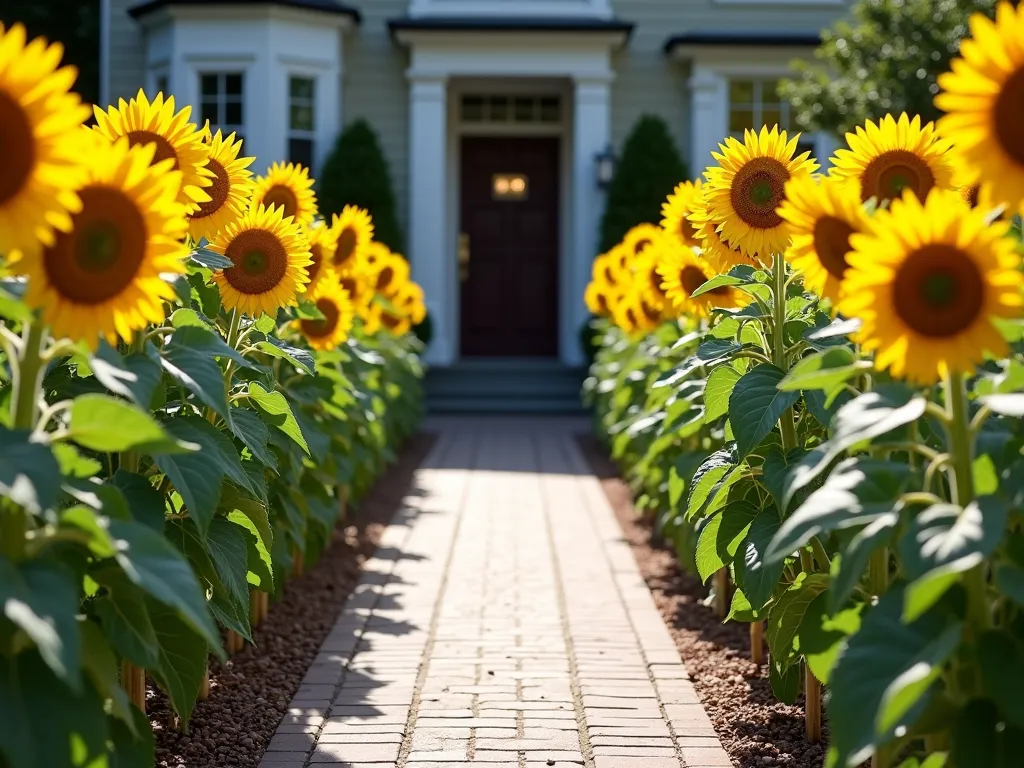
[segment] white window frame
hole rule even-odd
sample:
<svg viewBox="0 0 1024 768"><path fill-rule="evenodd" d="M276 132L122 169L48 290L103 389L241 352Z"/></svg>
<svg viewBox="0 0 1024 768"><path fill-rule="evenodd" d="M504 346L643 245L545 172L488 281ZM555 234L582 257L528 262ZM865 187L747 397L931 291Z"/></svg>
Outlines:
<svg viewBox="0 0 1024 768"><path fill-rule="evenodd" d="M310 174L314 173L318 155L317 132L318 107L317 106L318 80L317 76L306 72L289 72L287 82L287 138L289 142L293 139L307 140L311 142L310 163ZM310 129L297 129L292 124L292 109L294 105L305 106L310 108L312 119ZM293 80L304 80L312 83L312 96L308 98L304 97L295 97L292 93L292 84Z"/></svg>
<svg viewBox="0 0 1024 768"><path fill-rule="evenodd" d="M197 80L197 100L199 107L199 114L195 117L204 125L206 120L203 114L203 109L208 100L208 96L203 91L203 78L216 75L218 84L216 96L216 104L218 117L227 118L227 104L235 102L235 96L227 94L227 76L238 75L241 79L241 91L236 100L240 107L241 123L214 123L211 119L210 124L211 130L215 132L219 129L226 135L233 133L245 137L246 98L246 87L247 73L245 68L228 66L218 67L213 66L197 68L196 72Z"/></svg>

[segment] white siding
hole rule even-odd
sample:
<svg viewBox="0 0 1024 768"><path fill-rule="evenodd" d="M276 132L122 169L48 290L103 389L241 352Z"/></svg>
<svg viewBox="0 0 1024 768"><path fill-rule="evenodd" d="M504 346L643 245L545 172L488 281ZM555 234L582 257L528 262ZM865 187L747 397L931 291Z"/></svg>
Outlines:
<svg viewBox="0 0 1024 768"><path fill-rule="evenodd" d="M110 32L109 71L109 100L116 104L119 98L131 98L144 86L145 66L145 47L141 29L135 21L127 12L128 8L136 4L139 0L109 0L110 12L109 28Z"/></svg>

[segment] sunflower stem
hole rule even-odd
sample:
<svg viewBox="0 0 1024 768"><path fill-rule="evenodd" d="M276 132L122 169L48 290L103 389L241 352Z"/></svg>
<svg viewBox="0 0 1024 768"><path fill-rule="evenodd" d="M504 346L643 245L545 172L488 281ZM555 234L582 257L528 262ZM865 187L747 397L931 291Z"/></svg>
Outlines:
<svg viewBox="0 0 1024 768"><path fill-rule="evenodd" d="M239 337L240 325L242 316L238 309L233 309L231 314L227 339L227 345L233 349L237 350L240 341ZM224 375L226 391L230 394L231 382L234 366L234 361L227 359L225 366L225 375Z"/></svg>
<svg viewBox="0 0 1024 768"><path fill-rule="evenodd" d="M31 430L35 426L38 415L39 394L45 369L41 352L41 347L44 334L43 324L38 319L24 324L23 341L18 362L13 371L12 424L14 429Z"/></svg>
<svg viewBox="0 0 1024 768"><path fill-rule="evenodd" d="M947 372L944 383L947 425L949 434L952 475L950 479L953 501L963 509L974 500L973 466L974 444L970 427L965 378L961 372ZM979 634L989 627L990 621L987 594L988 589L986 565L984 561L965 572L964 581L968 596L968 616L975 631Z"/></svg>
<svg viewBox="0 0 1024 768"><path fill-rule="evenodd" d="M773 257L772 273L773 279L773 342L772 357L774 365L784 372L789 371L785 338L786 284L786 275L785 262L780 253ZM779 423L784 454L787 454L799 445L794 424L793 409L789 408L783 414Z"/></svg>

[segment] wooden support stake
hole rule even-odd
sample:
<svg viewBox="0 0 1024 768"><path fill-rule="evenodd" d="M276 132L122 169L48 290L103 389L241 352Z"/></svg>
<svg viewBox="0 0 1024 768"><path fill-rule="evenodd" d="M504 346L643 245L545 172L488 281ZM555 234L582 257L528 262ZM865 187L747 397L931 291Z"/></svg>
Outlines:
<svg viewBox="0 0 1024 768"><path fill-rule="evenodd" d="M805 712L806 740L810 743L820 743L822 736L822 726L821 709L822 699L821 684L805 663L804 669L805 679L804 683L805 691Z"/></svg>
<svg viewBox="0 0 1024 768"><path fill-rule="evenodd" d="M339 493L340 512L340 518L343 522L346 519L348 510L348 504L350 496L350 490L348 486L344 486Z"/></svg>
<svg viewBox="0 0 1024 768"><path fill-rule="evenodd" d="M259 592L260 618L261 622L266 620L269 613L270 601L270 597L269 593L261 591Z"/></svg>
<svg viewBox="0 0 1024 768"><path fill-rule="evenodd" d="M751 659L755 664L760 665L764 663L764 621L754 621L750 625Z"/></svg>
<svg viewBox="0 0 1024 768"><path fill-rule="evenodd" d="M226 650L229 655L235 654L241 651L244 647L244 641L240 635L232 630L227 631L226 644Z"/></svg>
<svg viewBox="0 0 1024 768"><path fill-rule="evenodd" d="M730 598L729 575L728 569L723 568L716 572L715 577L715 608L716 614L723 619L729 614Z"/></svg>
<svg viewBox="0 0 1024 768"><path fill-rule="evenodd" d="M207 665L204 676L199 695L199 700L208 700L210 693L210 681L209 668Z"/></svg>
<svg viewBox="0 0 1024 768"><path fill-rule="evenodd" d="M142 712L146 713L146 683L145 670L127 661L122 661L121 670L121 684L132 703Z"/></svg>
<svg viewBox="0 0 1024 768"><path fill-rule="evenodd" d="M293 570L292 574L294 578L300 578L303 574L304 566L302 553L296 545L293 550Z"/></svg>
<svg viewBox="0 0 1024 768"><path fill-rule="evenodd" d="M255 629L260 623L262 619L260 611L259 591L252 589L250 591L250 625L252 629Z"/></svg>

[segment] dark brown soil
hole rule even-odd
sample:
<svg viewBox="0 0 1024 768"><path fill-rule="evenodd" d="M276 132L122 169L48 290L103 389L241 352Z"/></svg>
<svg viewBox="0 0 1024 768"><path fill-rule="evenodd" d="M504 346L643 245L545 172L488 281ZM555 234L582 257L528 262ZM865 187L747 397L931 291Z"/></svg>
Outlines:
<svg viewBox="0 0 1024 768"><path fill-rule="evenodd" d="M335 529L331 545L311 571L287 583L282 600L271 606L268 617L254 633L255 646L249 646L222 665L218 663L211 668L211 691L209 699L197 703L187 736L171 728L172 716L165 694L150 686L147 707L156 737L156 765L161 768L256 767L289 702L359 579L362 564L372 555L386 526L407 492L413 476L435 439L423 434L412 439L401 452L398 462L386 471L354 512Z"/></svg>
<svg viewBox="0 0 1024 768"><path fill-rule="evenodd" d="M749 625L736 623L723 624L703 602L709 592L696 577L682 571L671 548L654 537L651 525L636 512L628 485L620 479L617 469L599 442L592 436L580 437L581 448L599 479L633 551L640 569L674 639L703 704L730 758L738 768L763 768L767 766L785 766L789 768L822 768L825 752L823 744L812 745L805 742L802 698L794 707L779 703L771 692L766 665L759 667L750 661Z"/></svg>

